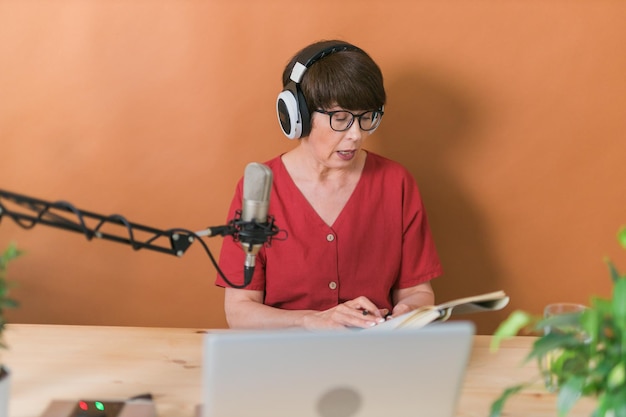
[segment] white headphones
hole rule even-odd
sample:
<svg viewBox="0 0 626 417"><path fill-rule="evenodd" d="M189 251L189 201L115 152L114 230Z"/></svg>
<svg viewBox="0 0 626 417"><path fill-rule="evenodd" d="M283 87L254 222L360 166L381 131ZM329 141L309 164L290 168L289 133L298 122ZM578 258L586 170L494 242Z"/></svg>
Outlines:
<svg viewBox="0 0 626 417"><path fill-rule="evenodd" d="M355 51L364 52L359 48L346 42L338 41L327 41L312 45L301 51L294 61L289 80L284 87L282 92L278 95L276 104L278 120L284 134L290 139L297 139L308 135L311 128L310 113L300 87L300 83L304 74L309 67L314 63L328 55L338 52L345 51Z"/></svg>

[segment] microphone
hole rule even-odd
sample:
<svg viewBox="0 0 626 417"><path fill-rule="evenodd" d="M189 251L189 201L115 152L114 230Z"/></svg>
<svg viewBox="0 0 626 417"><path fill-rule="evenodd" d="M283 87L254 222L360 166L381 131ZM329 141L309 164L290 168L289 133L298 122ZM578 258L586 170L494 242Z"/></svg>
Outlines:
<svg viewBox="0 0 626 417"><path fill-rule="evenodd" d="M272 185L273 175L271 170L268 166L254 162L247 165L244 172L243 189L243 198L241 214L242 226L238 234L238 237L246 254L244 265L244 285L248 285L251 282L255 266L256 256L263 245L269 237L266 232L268 224L268 216L270 192Z"/></svg>
<svg viewBox="0 0 626 417"><path fill-rule="evenodd" d="M240 243L245 252L244 271L244 283L240 285L232 283L218 270L227 283L233 288L243 288L250 284L254 272L256 257L263 245L269 244L274 236L282 231L286 236L286 231L278 229L274 224L274 218L268 215L270 194L272 186L273 174L270 168L263 164L253 162L248 164L245 169L243 181L243 188L242 209L236 211L235 216L227 225L210 227L195 233L198 237L219 235L223 236L232 235L234 240Z"/></svg>

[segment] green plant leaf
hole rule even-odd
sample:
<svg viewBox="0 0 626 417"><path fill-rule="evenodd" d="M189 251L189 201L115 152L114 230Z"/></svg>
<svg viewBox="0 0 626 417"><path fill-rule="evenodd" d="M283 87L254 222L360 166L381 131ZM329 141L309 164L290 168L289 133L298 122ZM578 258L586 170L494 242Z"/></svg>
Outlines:
<svg viewBox="0 0 626 417"><path fill-rule="evenodd" d="M19 307L19 302L13 299L4 298L0 297L0 309L11 308L15 308Z"/></svg>
<svg viewBox="0 0 626 417"><path fill-rule="evenodd" d="M622 389L615 392L605 392L598 396L598 406L591 417L626 417L626 401L623 400L626 398L626 387L623 386Z"/></svg>
<svg viewBox="0 0 626 417"><path fill-rule="evenodd" d="M615 282L621 278L619 271L617 269L614 264L610 259L606 258L605 257L604 261L609 269L610 275L612 281Z"/></svg>
<svg viewBox="0 0 626 417"><path fill-rule="evenodd" d="M618 241L623 248L626 249L626 226L622 226L617 235Z"/></svg>
<svg viewBox="0 0 626 417"><path fill-rule="evenodd" d="M614 319L620 330L626 330L626 278L621 278L614 283L612 303Z"/></svg>
<svg viewBox="0 0 626 417"><path fill-rule="evenodd" d="M536 323L535 328L537 331L544 332L554 330L562 332L570 332L574 331L577 332L581 327L581 317L583 313L582 311L578 312L562 314L558 314L542 319Z"/></svg>
<svg viewBox="0 0 626 417"><path fill-rule="evenodd" d="M9 261L17 258L23 254L23 252L16 247L18 246L14 243L16 242L11 242L8 247L2 255L2 258L5 263Z"/></svg>
<svg viewBox="0 0 626 417"><path fill-rule="evenodd" d="M589 308L583 312L580 318L580 324L584 333L588 336L588 340L591 345L591 349L594 350L598 342L601 325L602 318L599 312L596 308ZM592 300L592 306L594 303Z"/></svg>
<svg viewBox="0 0 626 417"><path fill-rule="evenodd" d="M0 254L0 349L6 348L6 344L3 343L2 338L2 334L5 328L4 310L10 308L14 308L18 306L17 302L9 297L9 291L12 286L12 283L8 281L5 276L8 263L13 260L22 255L23 252L17 248L16 244L12 242L5 251Z"/></svg>
<svg viewBox="0 0 626 417"><path fill-rule="evenodd" d="M520 385L513 386L508 388L492 403L490 411L490 417L499 417L506 402L511 396L519 392L528 386L530 384L518 384Z"/></svg>
<svg viewBox="0 0 626 417"><path fill-rule="evenodd" d="M490 348L491 352L496 352L502 340L515 336L524 328L534 321L533 316L521 310L517 310L512 312L505 321L501 323L494 333L491 341Z"/></svg>
<svg viewBox="0 0 626 417"><path fill-rule="evenodd" d="M608 376L607 381L607 385L610 390L616 388L623 387L626 379L626 371L624 362L620 362L611 370Z"/></svg>
<svg viewBox="0 0 626 417"><path fill-rule="evenodd" d="M573 377L564 384L560 386L560 389L557 398L557 408L559 417L565 417L569 412L576 402L581 396L582 388L584 384L584 377Z"/></svg>
<svg viewBox="0 0 626 417"><path fill-rule="evenodd" d="M535 358L539 359L545 356L549 353L558 349L568 348L570 349L578 347L588 349L588 347L583 340L580 339L577 334L569 333L563 333L551 332L535 340L531 351L525 361Z"/></svg>

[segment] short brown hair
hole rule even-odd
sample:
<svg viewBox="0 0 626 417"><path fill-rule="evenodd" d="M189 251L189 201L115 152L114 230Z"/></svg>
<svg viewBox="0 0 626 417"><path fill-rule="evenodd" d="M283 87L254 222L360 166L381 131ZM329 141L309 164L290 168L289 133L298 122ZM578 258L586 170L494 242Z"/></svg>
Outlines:
<svg viewBox="0 0 626 417"><path fill-rule="evenodd" d="M386 99L382 73L379 67L369 55L361 50L342 50L328 55L313 63L303 75L300 85L310 113L316 109L327 109L335 105L350 110L379 110L384 106ZM308 46L294 56L283 72L283 86L287 85L293 67L304 50L328 43L328 41L321 41Z"/></svg>

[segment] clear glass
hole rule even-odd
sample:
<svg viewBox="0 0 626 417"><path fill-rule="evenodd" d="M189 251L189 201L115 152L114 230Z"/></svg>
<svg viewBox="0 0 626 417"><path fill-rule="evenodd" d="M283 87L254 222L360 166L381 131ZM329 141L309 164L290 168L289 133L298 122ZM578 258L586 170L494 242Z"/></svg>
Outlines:
<svg viewBox="0 0 626 417"><path fill-rule="evenodd" d="M562 352L555 349L544 356L542 361L540 363L541 371L544 377L544 382L547 390L554 393L558 388L558 382L555 375L551 371L553 364L557 362L560 357ZM585 305L574 303L554 303L552 304L548 304L544 309L544 318L549 318L556 315L573 314L580 313L587 308ZM587 339L587 337L581 327L565 329L569 332L570 331L579 332L581 338ZM552 329L549 325L544 328L544 334L547 334L558 331L557 329Z"/></svg>
<svg viewBox="0 0 626 417"><path fill-rule="evenodd" d="M334 130L340 132L348 130L353 124L355 119L358 119L359 127L365 131L371 131L378 127L382 119L384 112L379 110L372 111L368 111L358 114L356 114L346 110L332 111L327 111L320 109L315 110L315 111L329 116L330 122L330 127Z"/></svg>

